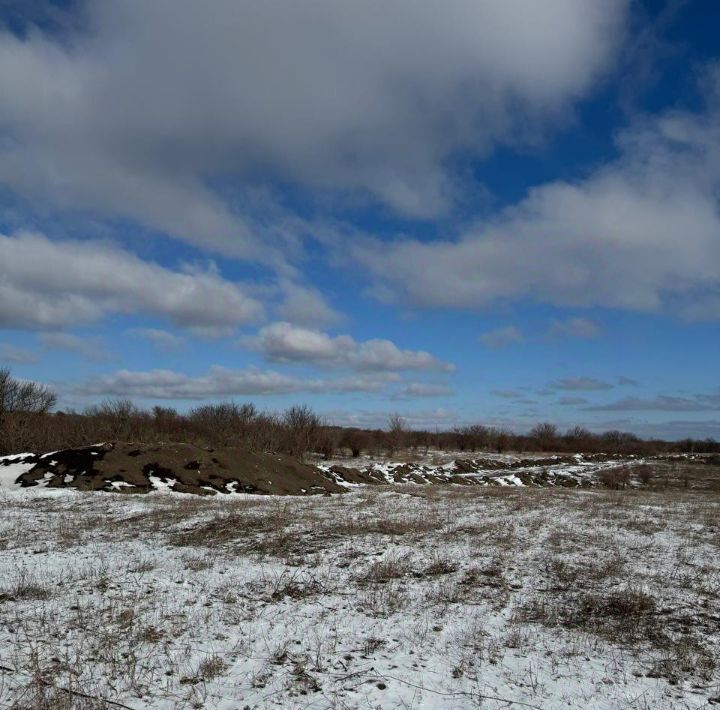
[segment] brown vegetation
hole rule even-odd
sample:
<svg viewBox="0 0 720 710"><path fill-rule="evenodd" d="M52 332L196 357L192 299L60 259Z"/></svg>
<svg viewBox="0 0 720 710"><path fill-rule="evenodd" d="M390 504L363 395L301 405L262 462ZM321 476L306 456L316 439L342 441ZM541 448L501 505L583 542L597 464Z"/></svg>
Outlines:
<svg viewBox="0 0 720 710"><path fill-rule="evenodd" d="M8 369L0 369L0 455L29 451L45 451L80 447L107 441L132 441L147 444L163 442L184 442L202 446L231 446L260 451L281 452L301 459L314 452L329 459L341 452L356 458L363 453L395 455L400 449L425 453L431 448L442 451L481 452L530 451L599 453L646 455L656 453L720 453L720 444L711 440L699 441L690 440L674 443L642 440L630 433L617 431L594 434L581 427L573 427L563 434L551 423L540 423L526 435L515 434L506 430L475 424L444 431L410 430L399 414L390 415L386 429L365 430L327 425L306 405L296 405L279 414L259 411L253 404L229 402L198 406L182 414L172 408L157 406L149 411L141 409L128 400L109 400L81 411L52 411L56 401L55 394L42 384L14 379Z"/></svg>

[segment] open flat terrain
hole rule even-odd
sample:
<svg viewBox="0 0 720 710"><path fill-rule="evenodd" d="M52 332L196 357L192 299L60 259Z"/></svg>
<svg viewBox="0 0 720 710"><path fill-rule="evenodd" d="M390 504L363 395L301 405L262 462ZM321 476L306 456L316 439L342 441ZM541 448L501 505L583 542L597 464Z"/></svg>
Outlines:
<svg viewBox="0 0 720 710"><path fill-rule="evenodd" d="M0 706L12 708L247 708L492 708L519 707L646 708L704 708L720 704L720 504L715 466L687 466L684 473L674 465L674 477L632 478L632 488L427 485L357 486L345 494L326 496L202 496L157 491L144 496L44 488L4 489L0 494Z"/></svg>

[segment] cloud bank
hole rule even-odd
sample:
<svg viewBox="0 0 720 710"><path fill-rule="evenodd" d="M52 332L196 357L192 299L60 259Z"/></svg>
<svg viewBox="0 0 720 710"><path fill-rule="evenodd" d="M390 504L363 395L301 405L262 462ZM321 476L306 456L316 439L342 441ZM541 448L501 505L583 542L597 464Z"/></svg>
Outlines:
<svg viewBox="0 0 720 710"><path fill-rule="evenodd" d="M179 327L206 329L231 329L262 317L263 309L260 303L246 294L237 284L224 280L213 268L176 271L140 259L129 251L105 243L72 241L54 242L39 234L22 232L11 236L0 235L0 327L26 329L59 328L98 321L112 313L145 313L163 317Z"/></svg>
<svg viewBox="0 0 720 710"><path fill-rule="evenodd" d="M378 290L414 305L465 308L487 307L498 302L529 300L565 307L605 307L650 312L666 310L693 318L720 318L720 209L717 201L720 188L720 64L707 70L703 83L706 106L698 112L671 111L639 122L618 136L619 159L605 165L585 179L576 182L556 181L533 188L523 201L469 228L455 240L424 242L408 239L391 244L370 242L356 244L353 256L374 274Z"/></svg>
<svg viewBox="0 0 720 710"><path fill-rule="evenodd" d="M75 14L61 37L34 30L21 37L0 30L0 123L12 140L0 142L0 183L25 196L46 198L61 207L128 218L186 241L233 256L278 263L284 261L285 235L252 218L252 198L227 201L207 178L230 176L252 181L279 179L311 189L359 192L408 216L429 217L444 211L452 199L454 180L447 164L461 151L482 155L495 145L534 142L547 126L558 123L612 63L623 36L629 0L505 0L447 0L441 4L410 0L353 2L280 0L270 3L218 0L209 8L192 0L110 0L75 4Z"/></svg>

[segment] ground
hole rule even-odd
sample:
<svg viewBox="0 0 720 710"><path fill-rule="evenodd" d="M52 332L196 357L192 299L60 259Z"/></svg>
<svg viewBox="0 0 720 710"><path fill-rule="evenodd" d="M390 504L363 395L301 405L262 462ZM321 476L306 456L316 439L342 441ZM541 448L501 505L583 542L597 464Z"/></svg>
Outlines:
<svg viewBox="0 0 720 710"><path fill-rule="evenodd" d="M0 491L0 707L25 708L177 708L508 708L702 708L720 705L720 498L716 487L692 484L709 480L706 467L690 476L655 476L626 488L428 485L359 486L340 496L194 496L168 491L137 495L29 488Z"/></svg>
<svg viewBox="0 0 720 710"><path fill-rule="evenodd" d="M0 707L16 708L296 708L703 708L720 704L720 498L716 466L668 461L607 483L626 488L433 485L358 486L339 496L187 495L167 490L143 495L11 486L0 491Z"/></svg>

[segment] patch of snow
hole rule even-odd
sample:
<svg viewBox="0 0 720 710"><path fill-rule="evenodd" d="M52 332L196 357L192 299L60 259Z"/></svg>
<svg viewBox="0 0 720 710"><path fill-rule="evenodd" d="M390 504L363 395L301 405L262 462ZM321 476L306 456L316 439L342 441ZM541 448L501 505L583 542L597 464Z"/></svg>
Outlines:
<svg viewBox="0 0 720 710"><path fill-rule="evenodd" d="M152 475L147 476L149 481L157 493L158 492L165 493L171 492L176 484L178 480L169 478L165 479Z"/></svg>

